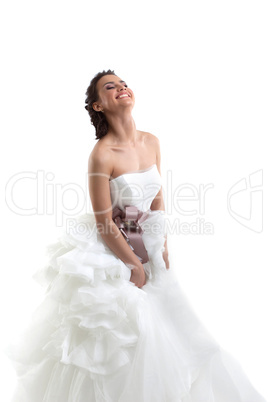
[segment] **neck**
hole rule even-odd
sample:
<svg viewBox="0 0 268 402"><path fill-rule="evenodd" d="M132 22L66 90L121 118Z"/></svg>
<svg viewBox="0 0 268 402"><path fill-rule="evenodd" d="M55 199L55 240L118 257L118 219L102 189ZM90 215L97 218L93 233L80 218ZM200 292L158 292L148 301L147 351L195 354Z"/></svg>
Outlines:
<svg viewBox="0 0 268 402"><path fill-rule="evenodd" d="M135 145L137 138L137 132L135 123L133 118L130 112L126 110L125 113L120 113L120 115L111 114L111 115L107 114L106 117L109 124L109 130L107 134L114 141L123 145Z"/></svg>

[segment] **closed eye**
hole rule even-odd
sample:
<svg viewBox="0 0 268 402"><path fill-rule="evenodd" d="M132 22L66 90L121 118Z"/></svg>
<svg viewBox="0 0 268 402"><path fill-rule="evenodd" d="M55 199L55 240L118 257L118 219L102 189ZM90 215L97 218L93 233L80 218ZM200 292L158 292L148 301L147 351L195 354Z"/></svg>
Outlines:
<svg viewBox="0 0 268 402"><path fill-rule="evenodd" d="M106 86L107 91L108 90L116 88L113 86ZM125 85L123 86L127 88L129 86L127 84L123 84Z"/></svg>

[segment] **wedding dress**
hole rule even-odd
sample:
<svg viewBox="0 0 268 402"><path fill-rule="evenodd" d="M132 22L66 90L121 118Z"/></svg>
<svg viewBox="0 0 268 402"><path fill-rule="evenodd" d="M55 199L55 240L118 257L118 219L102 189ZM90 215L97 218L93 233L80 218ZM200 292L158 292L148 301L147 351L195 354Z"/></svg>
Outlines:
<svg viewBox="0 0 268 402"><path fill-rule="evenodd" d="M155 163L150 168L123 174L110 181L110 191L113 207L117 206L122 209L127 205L135 205L139 210L148 212L148 218L141 223L143 231L142 237L150 260L144 264L146 283L141 289L130 282L131 269L111 251L97 231L94 214L86 214L76 217L75 224L69 232L65 231L55 242L47 246L48 264L34 275L36 279L47 286L44 300L34 314L32 323L18 345L13 345L9 352L17 372L18 382L12 401L21 402L265 402L264 398L257 392L236 360L218 344L200 321L179 284L171 266L167 271L162 255L164 248L166 224L166 216L164 211L149 209L152 201L161 188L162 180Z"/></svg>

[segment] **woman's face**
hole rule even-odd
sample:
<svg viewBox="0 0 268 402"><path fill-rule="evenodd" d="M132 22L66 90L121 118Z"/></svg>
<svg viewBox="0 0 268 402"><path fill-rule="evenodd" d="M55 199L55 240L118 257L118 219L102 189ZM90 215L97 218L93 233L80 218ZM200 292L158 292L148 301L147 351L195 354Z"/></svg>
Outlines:
<svg viewBox="0 0 268 402"><path fill-rule="evenodd" d="M99 111L103 110L104 113L110 113L108 112L116 113L116 111L128 108L131 110L134 107L135 101L134 93L133 92L122 79L115 75L104 75L97 83L97 89L99 96L98 102L94 102L93 106L94 110Z"/></svg>

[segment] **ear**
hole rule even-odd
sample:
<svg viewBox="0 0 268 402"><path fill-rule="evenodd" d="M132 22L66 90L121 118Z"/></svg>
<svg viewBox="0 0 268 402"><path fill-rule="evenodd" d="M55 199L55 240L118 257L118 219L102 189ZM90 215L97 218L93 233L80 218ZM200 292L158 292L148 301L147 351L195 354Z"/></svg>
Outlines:
<svg viewBox="0 0 268 402"><path fill-rule="evenodd" d="M95 102L92 104L93 109L98 112L102 111L102 106L98 104Z"/></svg>

